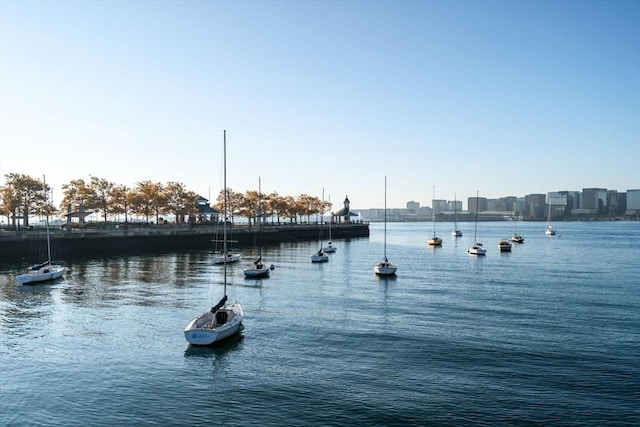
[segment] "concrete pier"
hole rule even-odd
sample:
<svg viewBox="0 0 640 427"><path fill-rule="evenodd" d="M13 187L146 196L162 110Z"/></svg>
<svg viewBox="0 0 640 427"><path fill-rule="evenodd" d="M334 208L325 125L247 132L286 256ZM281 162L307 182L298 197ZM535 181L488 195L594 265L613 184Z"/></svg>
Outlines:
<svg viewBox="0 0 640 427"><path fill-rule="evenodd" d="M213 249L213 240L222 240L222 226L202 224L190 225L181 225L167 224L142 226L129 224L127 227L121 226L67 230L57 229L50 232L52 260L61 260L81 256L109 255L192 250L202 250ZM30 263L40 262L46 258L46 231L42 229L30 230L3 230L0 234L0 258L9 261L24 260ZM286 224L284 225L263 225L259 238L264 246L287 242L319 240L320 224ZM232 246L241 248L254 247L256 240L256 226L237 225L227 227L227 239L236 241ZM332 239L369 237L369 225L365 223L348 223L331 225ZM323 226L323 241L328 240L328 225Z"/></svg>

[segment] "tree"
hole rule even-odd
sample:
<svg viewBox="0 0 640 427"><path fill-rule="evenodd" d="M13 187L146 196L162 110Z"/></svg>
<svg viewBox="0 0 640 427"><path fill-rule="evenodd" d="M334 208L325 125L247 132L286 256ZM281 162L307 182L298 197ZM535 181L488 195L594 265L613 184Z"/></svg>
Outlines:
<svg viewBox="0 0 640 427"><path fill-rule="evenodd" d="M137 182L134 191L134 195L131 201L131 207L134 212L145 216L146 222L149 222L149 215L154 214L156 218L156 223L158 222L160 213L165 205L165 201L163 189L163 185L160 183L156 183L146 180L147 181Z"/></svg>
<svg viewBox="0 0 640 427"><path fill-rule="evenodd" d="M123 214L125 215L125 223L129 222L128 221L128 215L134 193L124 185L115 185L112 191L110 202L110 211L114 214L118 215Z"/></svg>
<svg viewBox="0 0 640 427"><path fill-rule="evenodd" d="M113 189L115 184L105 179L94 177L96 176L90 176L91 181L89 185L92 197L91 204L95 209L103 212L104 223L107 223L107 216L110 211L111 199L113 196Z"/></svg>
<svg viewBox="0 0 640 427"><path fill-rule="evenodd" d="M49 187L44 185L43 181L33 178L27 175L14 173L5 174L6 183L2 191L3 210L12 216L12 224L15 225L15 219L22 217L24 226L29 226L29 216L31 213L38 214L44 214L47 203L45 196L45 191L48 194Z"/></svg>
<svg viewBox="0 0 640 427"><path fill-rule="evenodd" d="M66 214L71 212L68 211L74 211L74 205L77 211L83 211L92 209L91 205L93 200L95 199L92 188L82 179L71 180L68 184L62 184L63 194L63 199L61 203L61 210Z"/></svg>
<svg viewBox="0 0 640 427"><path fill-rule="evenodd" d="M227 209L225 213L224 189L221 190L217 198L217 203L212 207L222 213L223 213L223 220L234 222L234 216L237 214L246 218L246 209L242 208L245 205L244 194L235 192L230 188L227 188L227 204L226 202Z"/></svg>
<svg viewBox="0 0 640 427"><path fill-rule="evenodd" d="M174 214L176 217L176 222L179 223L183 222L186 215L194 215L197 211L196 201L198 196L194 192L186 190L184 184L177 182L168 182L162 191L164 192L165 210L165 214Z"/></svg>

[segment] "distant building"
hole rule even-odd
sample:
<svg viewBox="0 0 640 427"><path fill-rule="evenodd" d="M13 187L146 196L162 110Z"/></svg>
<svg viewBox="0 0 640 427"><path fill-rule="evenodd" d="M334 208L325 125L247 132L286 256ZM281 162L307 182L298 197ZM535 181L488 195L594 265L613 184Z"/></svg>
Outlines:
<svg viewBox="0 0 640 427"><path fill-rule="evenodd" d="M601 215L606 211L607 203L607 190L603 188L584 188L582 192L582 202L580 207L583 209L587 209L592 210L596 214Z"/></svg>
<svg viewBox="0 0 640 427"><path fill-rule="evenodd" d="M526 209L524 217L531 219L539 219L547 217L546 198L546 194L530 194L525 196Z"/></svg>
<svg viewBox="0 0 640 427"><path fill-rule="evenodd" d="M484 197L469 197L467 203L469 212L482 212L487 210L487 199Z"/></svg>
<svg viewBox="0 0 640 427"><path fill-rule="evenodd" d="M406 203L406 208L409 213L417 214L420 208L420 202L410 201Z"/></svg>
<svg viewBox="0 0 640 427"><path fill-rule="evenodd" d="M435 212L437 214L442 212L446 212L448 209L448 204L446 200L437 199L433 199L432 202L432 208Z"/></svg>
<svg viewBox="0 0 640 427"><path fill-rule="evenodd" d="M626 206L625 215L640 215L640 189L632 189L626 191Z"/></svg>

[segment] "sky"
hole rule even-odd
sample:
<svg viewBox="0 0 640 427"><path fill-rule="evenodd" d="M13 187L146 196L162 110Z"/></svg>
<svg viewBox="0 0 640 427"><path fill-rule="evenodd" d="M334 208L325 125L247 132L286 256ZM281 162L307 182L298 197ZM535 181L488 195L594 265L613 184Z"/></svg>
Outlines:
<svg viewBox="0 0 640 427"><path fill-rule="evenodd" d="M352 209L383 207L386 175L388 208L403 208L409 200L430 207L432 198L462 201L466 210L468 197L495 198L594 187L623 191L640 188L640 0L424 1L63 1L0 0L0 186L8 173L20 173L47 180L59 202L63 184L93 176L128 186L147 180L163 183L174 181L213 201L223 185L223 130L227 135L227 185L235 191L257 190L259 180L262 192L294 196L307 194L331 200L336 211L348 195Z"/></svg>

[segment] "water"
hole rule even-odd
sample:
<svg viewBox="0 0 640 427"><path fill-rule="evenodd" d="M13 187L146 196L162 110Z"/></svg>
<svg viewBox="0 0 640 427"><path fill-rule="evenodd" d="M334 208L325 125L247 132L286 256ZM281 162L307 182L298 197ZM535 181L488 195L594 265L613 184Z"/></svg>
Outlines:
<svg viewBox="0 0 640 427"><path fill-rule="evenodd" d="M436 224L444 246L435 249L425 244L432 231L432 223L388 223L387 254L399 268L397 278L376 278L371 269L383 254L383 224L371 224L371 238L335 242L338 249L327 264L312 264L309 257L317 248L316 242L284 244L264 250L267 261L276 265L270 279L245 280L239 264L230 269L228 296L242 303L245 313L244 330L238 338L216 348L189 348L181 331L190 319L217 301L222 293L221 267L211 265L207 251L67 261L73 273L53 284L32 286L16 285L12 276L22 271L13 265L2 265L0 273L0 425L21 426L203 425L260 426L311 425L639 425L640 417L640 222L556 223L557 237L543 236L544 223L518 223L518 232L526 238L509 253L498 253L497 241L514 233L510 222L479 223L478 238L488 250L486 257L473 257L466 252L473 240L473 223L460 223L464 237L451 237L452 224Z"/></svg>

